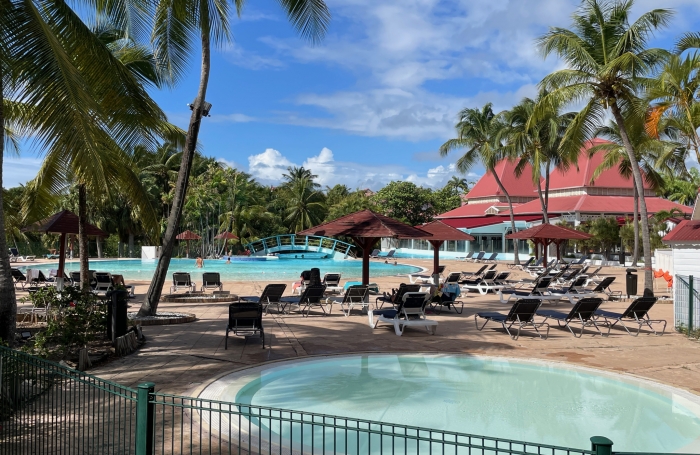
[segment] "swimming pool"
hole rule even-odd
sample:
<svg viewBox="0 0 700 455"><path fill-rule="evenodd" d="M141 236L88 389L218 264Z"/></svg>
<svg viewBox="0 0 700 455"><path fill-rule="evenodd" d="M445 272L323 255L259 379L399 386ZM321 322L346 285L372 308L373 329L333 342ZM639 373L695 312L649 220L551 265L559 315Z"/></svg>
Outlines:
<svg viewBox="0 0 700 455"><path fill-rule="evenodd" d="M204 389L200 397L237 403L354 418L590 450L590 436L605 436L614 441L614 451L675 452L698 452L700 448L700 398L687 392L632 377L555 363L457 355L406 355L373 354L328 357L275 363L233 373L217 380ZM300 428L294 430L269 421L262 434L269 434L271 440L298 439ZM334 438L333 428L328 428L315 438L327 444ZM254 425L266 426L264 422L257 421Z"/></svg>
<svg viewBox="0 0 700 455"><path fill-rule="evenodd" d="M362 264L360 260L304 259L257 260L235 261L227 264L225 260L204 260L204 269L195 268L195 259L172 259L169 268L169 275L173 272L190 272L193 280L200 281L203 272L220 272L222 280L243 281L270 281L274 280L291 281L296 280L303 270L308 270L312 267L319 267L322 278L325 273L341 273L343 280L361 278ZM122 259L120 260L94 260L90 262L90 268L97 271L105 271L115 274L122 274L126 280L152 280L157 260L135 259ZM370 277L389 276L401 274L414 273L422 269L412 266L374 261L370 265ZM29 268L39 268L46 274L53 268L57 268L58 263L43 263L26 267ZM79 261L66 262L66 272L79 270Z"/></svg>

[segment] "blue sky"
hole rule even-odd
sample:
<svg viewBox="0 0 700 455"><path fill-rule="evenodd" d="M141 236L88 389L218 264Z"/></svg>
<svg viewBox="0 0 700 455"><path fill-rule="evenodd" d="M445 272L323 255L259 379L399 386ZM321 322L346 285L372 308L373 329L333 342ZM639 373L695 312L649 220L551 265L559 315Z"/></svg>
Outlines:
<svg viewBox="0 0 700 455"><path fill-rule="evenodd" d="M547 73L562 66L556 59L542 60L533 42L551 26L569 26L569 18L579 1L572 0L326 0L333 16L327 38L316 47L297 38L275 0L249 0L241 18L232 18L234 41L214 52L207 100L213 104L210 118L204 119L199 139L205 154L250 173L263 184L275 184L288 165L304 166L313 170L322 185L343 183L353 188L379 188L392 180L410 180L420 185L440 187L456 173L453 166L457 153L441 159L437 151L440 145L452 136L457 112L464 107L478 107L492 101L496 110L507 109L523 97L535 95L537 82ZM700 0L636 0L636 14L658 7L672 8L677 12L672 25L655 38L655 45L669 47L682 31L700 31ZM187 105L194 98L198 84L199 56L195 51L188 76L176 88L151 93L173 122L186 129L189 116ZM36 151L26 148L19 159L6 156L3 177L6 188L34 178L42 158ZM467 178L475 181L484 171L476 166Z"/></svg>

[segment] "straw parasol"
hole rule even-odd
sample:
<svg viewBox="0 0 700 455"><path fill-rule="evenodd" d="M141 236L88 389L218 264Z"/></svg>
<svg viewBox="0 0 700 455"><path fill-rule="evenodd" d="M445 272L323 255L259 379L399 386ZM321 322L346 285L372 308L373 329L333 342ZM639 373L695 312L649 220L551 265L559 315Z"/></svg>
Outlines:
<svg viewBox="0 0 700 455"><path fill-rule="evenodd" d="M559 245L566 240L587 240L593 237L592 235L566 227L558 226L546 223L524 230L506 235L508 239L516 239L532 240L535 244L535 251L537 256L537 244L543 244L543 255L544 263L547 264L547 245L554 243L557 247L557 259L560 259L560 252Z"/></svg>
<svg viewBox="0 0 700 455"><path fill-rule="evenodd" d="M425 238L432 237L429 233L401 222L392 218L376 213L370 210L362 210L296 233L300 235L339 236L347 236L352 238L363 250L362 282L364 286L369 284L369 258L372 247L378 240L385 237L398 238Z"/></svg>
<svg viewBox="0 0 700 455"><path fill-rule="evenodd" d="M187 230L175 236L177 240L185 240L186 242L186 257L189 258L190 242L192 240L200 240L201 238L199 235L189 230Z"/></svg>
<svg viewBox="0 0 700 455"><path fill-rule="evenodd" d="M225 231L213 237L215 240L219 240L223 239L225 241L224 243L224 247L225 247L229 240L234 240L238 239L238 237L230 232L229 231Z"/></svg>
<svg viewBox="0 0 700 455"><path fill-rule="evenodd" d="M34 232L60 234L60 240L59 263L57 276L61 278L64 276L66 237L67 234L79 234L79 217L66 209L45 219L31 225L22 230L26 232ZM108 237L107 233L93 225L86 223L85 226L88 236L103 237Z"/></svg>
<svg viewBox="0 0 700 455"><path fill-rule="evenodd" d="M436 220L417 227L432 235L423 239L429 241L433 247L434 255L433 274L433 278L437 280L439 266L439 249L445 241L451 240L456 241L461 240L466 241L470 241L474 240L474 237L455 228L446 224L440 220ZM436 280L434 284L439 284Z"/></svg>

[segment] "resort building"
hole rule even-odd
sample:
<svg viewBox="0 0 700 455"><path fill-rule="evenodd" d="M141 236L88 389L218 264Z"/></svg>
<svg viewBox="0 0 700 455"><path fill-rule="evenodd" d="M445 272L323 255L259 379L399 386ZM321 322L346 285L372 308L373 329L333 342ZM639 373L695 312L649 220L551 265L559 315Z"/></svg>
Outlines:
<svg viewBox="0 0 700 455"><path fill-rule="evenodd" d="M593 181L594 172L603 160L603 154L588 155L585 148L581 151L577 164L564 171L555 169L551 172L548 209L549 221L553 224L563 220L576 226L587 221L603 217L616 217L621 224L634 216L633 180L621 175L619 168L605 170ZM474 251L497 252L501 260L513 259L513 241L504 238L511 232L510 213L506 197L491 174L487 172L466 196L466 203L460 207L440 215L438 219L475 237L473 242L445 242L442 249L445 253L444 257L459 257ZM518 178L515 174L516 162L502 161L494 168L503 186L512 198L516 232L542 223L542 209L530 167L526 167ZM656 196L653 190L645 182L645 196L649 217L660 211L678 210L687 216L693 212L692 208ZM396 248L399 254L415 255L428 254L431 246L425 241L384 239L383 248ZM528 243L520 241L518 247L521 254L529 254ZM588 147L599 144L602 140L593 140Z"/></svg>

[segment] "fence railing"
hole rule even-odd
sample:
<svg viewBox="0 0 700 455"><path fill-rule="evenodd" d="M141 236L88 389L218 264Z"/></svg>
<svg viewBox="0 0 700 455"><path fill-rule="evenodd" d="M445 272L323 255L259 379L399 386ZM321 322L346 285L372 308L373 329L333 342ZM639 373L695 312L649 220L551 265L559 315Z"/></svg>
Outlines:
<svg viewBox="0 0 700 455"><path fill-rule="evenodd" d="M418 454L467 455L612 455L612 442L601 436L591 438L591 450L584 450L350 418L203 399L155 392L153 383L143 383L135 390L16 351L0 346L0 454L133 454L137 455L170 454L325 454L368 455L372 454L401 455Z"/></svg>
<svg viewBox="0 0 700 455"><path fill-rule="evenodd" d="M695 331L700 328L700 277L675 275L674 292L674 318L676 327L686 330L689 336Z"/></svg>

